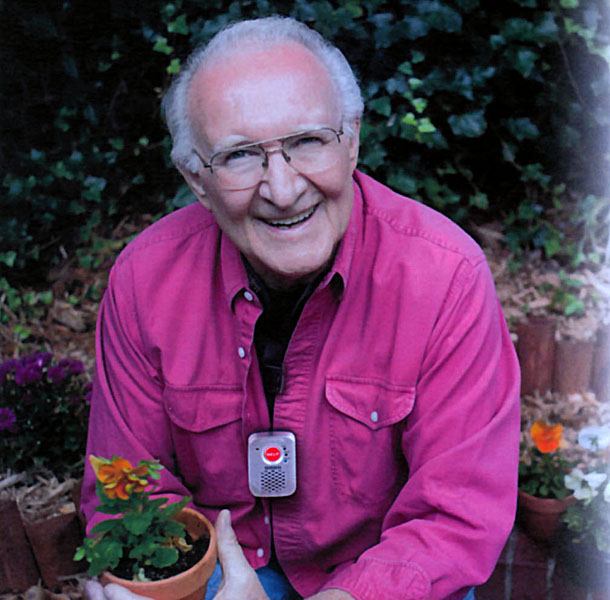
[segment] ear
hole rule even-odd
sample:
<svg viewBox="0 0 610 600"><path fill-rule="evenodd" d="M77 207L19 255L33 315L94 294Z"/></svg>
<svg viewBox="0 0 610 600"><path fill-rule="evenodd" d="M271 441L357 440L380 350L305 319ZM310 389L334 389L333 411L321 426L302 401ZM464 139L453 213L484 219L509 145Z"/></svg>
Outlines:
<svg viewBox="0 0 610 600"><path fill-rule="evenodd" d="M209 199L205 190L203 179L202 175L200 173L191 171L185 167L179 167L179 170L189 187L197 199L207 210L211 210Z"/></svg>
<svg viewBox="0 0 610 600"><path fill-rule="evenodd" d="M358 159L359 149L360 123L360 119L355 119L352 124L353 135L349 138L349 156L351 168L353 170L356 168Z"/></svg>

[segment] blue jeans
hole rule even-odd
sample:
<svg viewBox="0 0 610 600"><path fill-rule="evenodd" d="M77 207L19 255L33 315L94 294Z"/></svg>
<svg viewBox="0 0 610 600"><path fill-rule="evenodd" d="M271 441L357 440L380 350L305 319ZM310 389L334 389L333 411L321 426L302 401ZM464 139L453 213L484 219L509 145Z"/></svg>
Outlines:
<svg viewBox="0 0 610 600"><path fill-rule="evenodd" d="M256 571L263 588L271 600L302 600L298 594L292 587L285 576L268 567L262 567ZM212 600L217 591L222 579L222 573L218 562L208 584L206 594L204 600ZM463 600L475 600L474 589L473 587Z"/></svg>

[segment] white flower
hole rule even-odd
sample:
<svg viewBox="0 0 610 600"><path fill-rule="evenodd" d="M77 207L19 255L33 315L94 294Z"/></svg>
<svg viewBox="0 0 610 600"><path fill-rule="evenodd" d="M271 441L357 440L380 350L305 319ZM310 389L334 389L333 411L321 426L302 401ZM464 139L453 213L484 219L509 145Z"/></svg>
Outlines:
<svg viewBox="0 0 610 600"><path fill-rule="evenodd" d="M603 497L605 502L609 502L610 504L610 484L609 482L604 491Z"/></svg>
<svg viewBox="0 0 610 600"><path fill-rule="evenodd" d="M574 497L579 500L591 500L598 494L597 490L607 478L607 473L602 473L594 472L586 474L580 469L573 469L570 473L564 476L564 482L566 487L574 491ZM607 494L605 490L604 495Z"/></svg>
<svg viewBox="0 0 610 600"><path fill-rule="evenodd" d="M610 444L610 427L606 425L604 426L594 426L588 427L580 431L578 435L578 443L584 448L591 451L595 451L607 448Z"/></svg>

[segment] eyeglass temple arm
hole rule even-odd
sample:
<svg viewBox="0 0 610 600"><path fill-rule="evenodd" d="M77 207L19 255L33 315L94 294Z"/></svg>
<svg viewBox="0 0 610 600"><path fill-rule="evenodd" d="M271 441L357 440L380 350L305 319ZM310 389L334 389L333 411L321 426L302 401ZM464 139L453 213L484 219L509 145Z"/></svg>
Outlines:
<svg viewBox="0 0 610 600"><path fill-rule="evenodd" d="M193 151L199 159L204 167L207 168L209 168L212 173L213 173L213 171L212 164L205 161L197 151L196 149L193 149Z"/></svg>

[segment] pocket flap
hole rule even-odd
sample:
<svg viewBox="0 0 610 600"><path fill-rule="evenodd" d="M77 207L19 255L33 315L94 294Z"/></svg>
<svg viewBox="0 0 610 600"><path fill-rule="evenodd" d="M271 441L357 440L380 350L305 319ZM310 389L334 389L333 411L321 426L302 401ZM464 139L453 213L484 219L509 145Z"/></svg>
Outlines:
<svg viewBox="0 0 610 600"><path fill-rule="evenodd" d="M327 376L325 387L327 399L332 406L341 412L357 420L371 429L376 430L385 426L394 424L402 420L411 412L415 398L415 387L398 386L387 382L343 376Z"/></svg>
<svg viewBox="0 0 610 600"><path fill-rule="evenodd" d="M164 404L171 421L183 429L193 432L201 432L230 423L241 418L243 401L244 397L240 386L228 386L217 385L213 386L200 386L185 388L166 386L163 396Z"/></svg>

